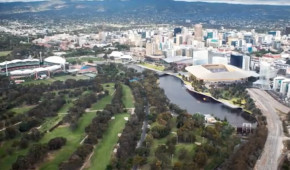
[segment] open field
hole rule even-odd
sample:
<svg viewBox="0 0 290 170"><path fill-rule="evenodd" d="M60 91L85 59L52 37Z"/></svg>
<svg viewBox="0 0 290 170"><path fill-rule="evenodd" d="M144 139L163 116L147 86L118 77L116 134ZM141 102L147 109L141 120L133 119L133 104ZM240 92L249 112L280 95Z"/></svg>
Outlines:
<svg viewBox="0 0 290 170"><path fill-rule="evenodd" d="M104 97L103 99L99 101L95 104L92 105L91 109L94 110L100 110L104 108L105 106L111 102L113 93L114 93L114 83L106 83L108 84L103 84L104 90L108 90L109 91L109 95Z"/></svg>
<svg viewBox="0 0 290 170"><path fill-rule="evenodd" d="M124 104L126 108L133 108L134 106L134 100L131 90L128 86L124 85L122 85L123 89L123 95L122 99Z"/></svg>
<svg viewBox="0 0 290 170"><path fill-rule="evenodd" d="M115 119L113 120L109 123L109 127L103 136L102 140L97 144L94 150L94 153L90 161L90 165L89 169L96 170L102 170L106 169L106 166L109 165L114 148L118 141L118 133L122 133L126 123L125 117L129 117L131 115L127 113L122 113L124 114L119 114L115 115ZM130 108L134 107L134 99L131 90L128 86L124 85L122 85L122 90L123 95L122 100L126 108ZM108 89L107 85L111 85L109 86L112 87L115 85L111 83L112 84L108 84L104 85L105 90L107 87ZM113 92L109 91L109 95Z"/></svg>
<svg viewBox="0 0 290 170"><path fill-rule="evenodd" d="M106 132L103 136L102 140L97 144L94 150L94 154L91 159L90 169L93 170L105 170L107 165L110 163L112 153L113 153L114 148L117 143L119 136L118 138L118 133L121 133L124 128L127 121L123 118L125 117L129 117L130 115L131 114L127 114L123 113L124 114L119 114L115 116L115 119L110 121L109 126L109 127Z"/></svg>
<svg viewBox="0 0 290 170"><path fill-rule="evenodd" d="M163 66L158 66L153 64L145 63L141 63L143 64L139 64L149 68L161 71L164 71L165 67Z"/></svg>
<svg viewBox="0 0 290 170"><path fill-rule="evenodd" d="M96 116L96 112L87 112L89 113L84 113L84 114L79 120L77 129L72 131L69 127L60 127L56 129L52 132L45 135L41 141L42 142L44 143L55 137L59 137L63 136L67 138L67 142L65 146L60 150L54 153L52 157L54 158L53 160L45 162L41 167L40 169L48 169L46 170L54 169L58 169L58 165L63 161L68 159L69 157L76 149L80 144L80 143L86 135L85 132L85 127L86 127L91 123L92 119ZM111 102L112 97L113 96L109 95L96 102L95 107L101 109ZM111 89L115 86L111 86L107 88L109 89L107 90L114 91Z"/></svg>
<svg viewBox="0 0 290 170"><path fill-rule="evenodd" d="M91 60L92 61L104 61L104 59L100 57L70 57L72 58L67 58L66 61L70 63L75 62L87 62Z"/></svg>
<svg viewBox="0 0 290 170"><path fill-rule="evenodd" d="M103 84L104 89L109 91L109 95L105 97L93 104L89 111L83 114L83 116L78 120L77 127L74 131L68 126L64 125L57 128L51 132L47 132L38 143L46 143L53 138L58 137L65 137L67 141L66 145L59 150L50 153L48 158L41 163L37 165L39 169L43 170L58 169L59 164L64 161L67 160L80 144L80 143L84 138L86 136L85 129L91 122L94 117L96 117L96 110L102 110L107 104L111 103L112 98L115 92L114 83ZM126 123L124 117L128 117L131 115L128 113L116 114L116 119L111 121L108 129L100 143L95 146L97 146L95 150L96 155L92 156L92 165L96 164L100 166L106 167L109 163L111 159L111 155L116 144L118 140L118 133L122 133ZM68 109L74 104L72 102L66 104L58 111L58 115L54 117L46 118L43 124L39 128L40 132L45 132L62 120L62 119L68 111ZM10 169L12 165L16 160L19 155L25 155L29 149L22 149L14 148L12 154L7 156L0 160L1 165L1 169ZM126 107L133 107L133 97L131 91L129 87L124 85L123 90L124 94L123 101ZM12 140L8 140L2 143L0 150L0 156L7 153L7 149L13 148L12 146L13 142L20 140L20 136ZM19 114L27 111L34 106L22 106L24 107L15 108L11 109ZM71 76L69 76L64 78L65 77L57 78L64 80ZM34 142L30 142L30 147ZM98 155L102 155L100 160ZM105 156L102 154L106 153ZM95 156L97 159L95 160Z"/></svg>
<svg viewBox="0 0 290 170"><path fill-rule="evenodd" d="M76 149L80 144L81 140L85 137L85 127L89 125L90 124L92 119L96 116L96 112L88 112L83 115L79 120L77 129L73 130L70 129L70 127L60 127L49 133L48 133L42 138L41 143L46 143L51 139L57 137L64 137L68 140L67 141L66 145L60 150L53 153L53 159L48 161L45 161L45 163L41 165L40 169L48 169L46 170L54 169L58 169L58 165L62 162L68 159L70 156Z"/></svg>
<svg viewBox="0 0 290 170"><path fill-rule="evenodd" d="M53 152L52 153L49 159L45 160L43 164L39 164L39 169L58 169L58 165L63 161L69 158L69 157L76 149L80 145L80 141L86 136L85 131L85 127L89 125L94 117L96 116L96 112L87 112L89 113L84 113L82 117L78 121L78 126L75 130L71 130L69 126L62 126L57 128L51 132L47 132L39 142L40 143L47 143L51 139L57 137L67 137L67 144L60 150ZM12 164L14 163L19 155L25 155L29 148L25 149L13 148L12 146L13 142L20 140L20 136L12 140L8 140L2 143L0 147L0 156L7 154L7 150L15 150L11 154L4 157L0 158L1 169L5 170L11 169ZM64 105L58 112L58 116L49 118L46 119L39 129L42 133L43 132L49 129L59 122L64 117L68 110L74 103L71 102ZM95 106L99 108L103 107L111 102L112 96L107 96L107 99L104 98L97 102L96 102ZM15 108L11 109L18 112L22 112L25 110L30 110L26 107L33 107L31 106L22 106L24 107ZM114 86L113 85L109 87L106 87L112 94L114 90L113 91ZM30 147L33 143L35 142L30 142Z"/></svg>
<svg viewBox="0 0 290 170"><path fill-rule="evenodd" d="M12 52L10 51L0 51L0 57L6 56Z"/></svg>
<svg viewBox="0 0 290 170"><path fill-rule="evenodd" d="M25 155L28 150L29 149L21 149L15 148L15 149L12 155L10 155L0 159L1 170L10 170L12 165L17 159L18 156L21 155ZM2 150L1 148L0 151L0 155L4 155L2 154L1 153L2 152L7 154L7 148L11 148L11 146L15 140L12 140L5 142L3 146L1 146Z"/></svg>
<svg viewBox="0 0 290 170"><path fill-rule="evenodd" d="M16 107L12 109L10 109L10 111L15 112L17 114L22 114L26 112L36 106L34 105L24 105L26 106Z"/></svg>

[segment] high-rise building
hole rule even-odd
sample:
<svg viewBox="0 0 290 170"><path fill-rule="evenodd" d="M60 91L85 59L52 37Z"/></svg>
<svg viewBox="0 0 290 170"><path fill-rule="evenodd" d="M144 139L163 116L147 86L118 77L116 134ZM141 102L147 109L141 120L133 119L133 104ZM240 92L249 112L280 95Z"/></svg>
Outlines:
<svg viewBox="0 0 290 170"><path fill-rule="evenodd" d="M202 41L203 39L202 25L201 24L196 24L194 27L194 32L195 30L194 34L195 36L195 40Z"/></svg>
<svg viewBox="0 0 290 170"><path fill-rule="evenodd" d="M180 34L182 31L182 29L180 28L175 28L174 31L174 36L175 38L176 34Z"/></svg>
<svg viewBox="0 0 290 170"><path fill-rule="evenodd" d="M153 55L153 44L151 43L146 43L146 55Z"/></svg>
<svg viewBox="0 0 290 170"><path fill-rule="evenodd" d="M290 33L290 26L286 27L286 35L289 35Z"/></svg>
<svg viewBox="0 0 290 170"><path fill-rule="evenodd" d="M250 64L250 60L251 60L250 56L247 56L242 54L234 53L235 54L231 54L230 60L230 64L237 67L242 69L245 70L249 70Z"/></svg>
<svg viewBox="0 0 290 170"><path fill-rule="evenodd" d="M208 50L204 49L194 49L193 52L193 65L197 65L208 64Z"/></svg>
<svg viewBox="0 0 290 170"><path fill-rule="evenodd" d="M239 54L231 54L230 60L230 64L239 68L242 68L243 64L243 55Z"/></svg>

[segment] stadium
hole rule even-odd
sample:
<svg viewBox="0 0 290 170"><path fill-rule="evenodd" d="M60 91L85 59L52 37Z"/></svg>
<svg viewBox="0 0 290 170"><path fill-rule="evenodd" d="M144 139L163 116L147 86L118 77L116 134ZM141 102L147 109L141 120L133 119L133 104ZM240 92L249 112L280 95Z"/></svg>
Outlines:
<svg viewBox="0 0 290 170"><path fill-rule="evenodd" d="M53 74L64 71L65 70L65 66L66 60L63 58L56 56L53 56L46 58L42 61L38 59L31 59L17 60L7 61L0 63L0 74L9 76L13 80L30 78L35 79L41 79L49 77Z"/></svg>
<svg viewBox="0 0 290 170"><path fill-rule="evenodd" d="M225 84L238 83L247 81L249 77L258 77L258 74L254 72L249 71L245 71L237 67L231 65L221 64L211 64L207 65L200 65L185 67L188 72L199 80L203 80L205 83L214 84Z"/></svg>

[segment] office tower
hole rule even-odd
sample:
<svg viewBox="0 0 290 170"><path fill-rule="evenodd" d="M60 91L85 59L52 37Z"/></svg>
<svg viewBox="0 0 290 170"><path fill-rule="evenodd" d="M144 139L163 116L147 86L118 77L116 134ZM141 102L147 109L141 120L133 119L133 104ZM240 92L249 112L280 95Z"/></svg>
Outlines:
<svg viewBox="0 0 290 170"><path fill-rule="evenodd" d="M289 35L290 33L290 26L286 27L286 35Z"/></svg>
<svg viewBox="0 0 290 170"><path fill-rule="evenodd" d="M180 28L175 28L174 31L174 36L175 38L176 34L180 34L182 31L182 29Z"/></svg>
<svg viewBox="0 0 290 170"><path fill-rule="evenodd" d="M230 59L230 64L237 67L242 69L245 70L249 70L250 64L250 60L251 60L250 56L242 55L243 54L233 53L235 54L231 54Z"/></svg>
<svg viewBox="0 0 290 170"><path fill-rule="evenodd" d="M195 37L195 40L202 41L203 39L202 25L200 24L196 24L194 27L195 35L194 33Z"/></svg>
<svg viewBox="0 0 290 170"><path fill-rule="evenodd" d="M148 56L153 55L153 44L151 43L146 43L146 55Z"/></svg>

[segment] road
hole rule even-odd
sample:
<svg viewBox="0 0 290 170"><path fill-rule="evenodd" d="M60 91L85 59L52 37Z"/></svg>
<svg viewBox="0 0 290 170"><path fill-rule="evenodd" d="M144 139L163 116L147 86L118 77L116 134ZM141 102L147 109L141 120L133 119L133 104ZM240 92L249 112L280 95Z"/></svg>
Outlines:
<svg viewBox="0 0 290 170"><path fill-rule="evenodd" d="M282 153L283 147L283 143L284 135L282 125L282 123L279 117L276 109L278 109L283 112L288 113L290 110L289 108L283 105L270 96L268 93L262 90L252 88L247 90L255 102L258 108L260 108L264 116L266 116L267 120L268 134L267 140L264 147L264 150L260 158L257 162L254 169L257 170L276 170L278 167L278 161Z"/></svg>
<svg viewBox="0 0 290 170"><path fill-rule="evenodd" d="M149 107L149 103L147 100L147 103L145 107L145 114L146 114L144 122L143 120L142 131L140 139L137 144L136 148L139 148L141 146L145 139L147 131L148 122L147 117L150 111L149 109L150 105ZM136 170L138 169L137 165L134 165L132 168L132 170ZM143 99L146 100L148 99Z"/></svg>
<svg viewBox="0 0 290 170"><path fill-rule="evenodd" d="M147 116L149 113L149 104L147 101L147 105L145 107L145 112L146 116L144 121L143 122L142 129L142 133L140 139L137 144L136 148L139 148L142 144L144 141L146 136L148 123Z"/></svg>

